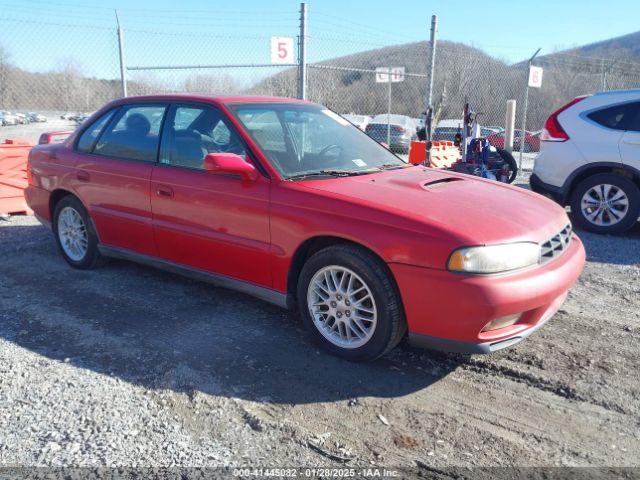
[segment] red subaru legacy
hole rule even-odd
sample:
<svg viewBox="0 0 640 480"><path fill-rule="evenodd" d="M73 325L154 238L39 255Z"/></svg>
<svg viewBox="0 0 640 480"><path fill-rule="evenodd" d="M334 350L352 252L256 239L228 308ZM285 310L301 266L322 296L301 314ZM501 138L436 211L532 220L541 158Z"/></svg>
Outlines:
<svg viewBox="0 0 640 480"><path fill-rule="evenodd" d="M353 360L371 360L391 350L406 335L418 345L449 351L487 353L515 344L541 327L558 309L583 268L585 253L563 209L548 199L522 189L473 177L407 164L338 115L320 105L290 99L241 96L164 95L121 99L108 104L86 121L64 144L36 146L30 154L27 203L44 223L50 223L61 254L72 267L83 269L98 267L108 257L128 259L236 289L284 307L297 308L315 339L331 353Z"/></svg>

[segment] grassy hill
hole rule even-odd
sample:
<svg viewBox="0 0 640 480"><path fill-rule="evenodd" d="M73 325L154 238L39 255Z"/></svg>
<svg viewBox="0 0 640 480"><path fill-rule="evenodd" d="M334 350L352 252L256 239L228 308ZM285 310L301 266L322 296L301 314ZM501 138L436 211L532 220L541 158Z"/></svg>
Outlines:
<svg viewBox="0 0 640 480"><path fill-rule="evenodd" d="M542 89L530 89L527 125L530 130L539 129L551 111L578 95L590 93L603 89L640 87L640 32L566 51L539 57L535 63L545 68ZM478 49L459 43L439 41L437 47L434 87L434 99L440 118L456 118L461 116L462 106L466 97L482 114L481 121L485 124L503 125L507 99L517 99L518 109L522 108L527 77L526 63L509 64L490 56ZM371 50L329 60L308 67L308 98L343 113L379 114L387 111L387 85L375 83L374 74L358 70L371 70L383 66L404 66L407 73L426 74L428 53L428 42L419 42ZM404 82L392 84L392 112L418 117L426 105L426 78L408 76ZM295 95L296 70L291 69L264 80L253 88L252 92ZM518 125L521 112L517 112Z"/></svg>

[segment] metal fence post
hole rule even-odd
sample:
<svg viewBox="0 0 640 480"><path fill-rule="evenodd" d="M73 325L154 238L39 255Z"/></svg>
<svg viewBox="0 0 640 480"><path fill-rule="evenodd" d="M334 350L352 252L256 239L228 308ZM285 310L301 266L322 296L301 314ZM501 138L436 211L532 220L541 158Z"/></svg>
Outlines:
<svg viewBox="0 0 640 480"><path fill-rule="evenodd" d="M525 138L526 124L528 104L529 84L529 77L530 67L532 66L532 62L541 50L539 47L538 49L529 60L526 73L526 86L523 109L522 125L521 132L518 170L522 171L523 153L525 142Z"/></svg>
<svg viewBox="0 0 640 480"><path fill-rule="evenodd" d="M117 30L118 42L119 54L120 70L121 80L122 96L127 98L126 68L125 66L124 49L124 38L123 31L120 24L118 12L116 8L115 13L117 24Z"/></svg>
<svg viewBox="0 0 640 480"><path fill-rule="evenodd" d="M390 123L391 105L392 101L391 100L392 96L391 95L392 89L391 82L392 84L391 74L392 70L390 66L388 69L388 103L387 126L387 145L389 149L391 148L390 135L390 129L391 131Z"/></svg>
<svg viewBox="0 0 640 480"><path fill-rule="evenodd" d="M307 37L306 33L307 25L307 6L304 2L300 4L300 22L299 45L298 86L298 98L306 101L307 93L307 70L306 47Z"/></svg>
<svg viewBox="0 0 640 480"><path fill-rule="evenodd" d="M505 123L505 132L504 149L510 153L512 153L513 149L513 144L515 125L516 104L516 100L511 99L507 101L507 105Z"/></svg>
<svg viewBox="0 0 640 480"><path fill-rule="evenodd" d="M433 84L435 63L436 45L437 21L437 15L432 15L431 26L429 56L429 67L427 70L428 77L427 84L427 101L425 115L425 129L427 140L431 140L433 116Z"/></svg>

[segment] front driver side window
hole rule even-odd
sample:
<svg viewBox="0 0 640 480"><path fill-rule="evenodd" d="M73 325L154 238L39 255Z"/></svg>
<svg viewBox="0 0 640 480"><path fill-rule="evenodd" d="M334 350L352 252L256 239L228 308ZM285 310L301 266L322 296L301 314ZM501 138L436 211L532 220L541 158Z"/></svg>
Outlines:
<svg viewBox="0 0 640 480"><path fill-rule="evenodd" d="M167 120L168 126L163 137L163 144L160 163L196 169L203 169L205 156L210 153L234 153L246 158L246 150L242 141L238 135L230 126L223 114L214 108L202 106L174 106Z"/></svg>

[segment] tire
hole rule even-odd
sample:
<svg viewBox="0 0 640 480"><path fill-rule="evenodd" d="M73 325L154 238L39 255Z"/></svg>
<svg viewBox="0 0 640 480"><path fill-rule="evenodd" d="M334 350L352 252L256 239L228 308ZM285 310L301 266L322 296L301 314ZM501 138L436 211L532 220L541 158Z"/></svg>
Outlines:
<svg viewBox="0 0 640 480"><path fill-rule="evenodd" d="M630 180L622 176L611 173L604 173L591 176L579 183L572 192L570 203L573 219L584 229L596 233L604 234L624 232L634 226L640 214L640 192L637 186ZM608 204L600 204L601 199L609 200Z"/></svg>
<svg viewBox="0 0 640 480"><path fill-rule="evenodd" d="M98 239L88 214L81 202L75 196L69 195L60 200L57 204L54 211L53 231L59 251L67 263L77 269L90 269L98 267L104 264L106 260L100 253L98 249Z"/></svg>
<svg viewBox="0 0 640 480"><path fill-rule="evenodd" d="M525 142L524 146L523 153L529 153L533 152L533 149L530 143L526 142Z"/></svg>
<svg viewBox="0 0 640 480"><path fill-rule="evenodd" d="M496 150L504 162L506 162L509 168L510 172L506 182L510 184L514 182L517 176L518 172L518 165L515 159L511 153L503 149L497 148Z"/></svg>
<svg viewBox="0 0 640 480"><path fill-rule="evenodd" d="M313 338L323 349L332 354L351 361L369 361L385 355L399 343L406 331L406 323L398 289L386 265L370 252L353 245L336 245L324 249L311 256L304 265L299 278L297 293L298 303L303 322ZM322 303L314 316L309 303L315 301ZM317 279L323 286L318 288Z"/></svg>

